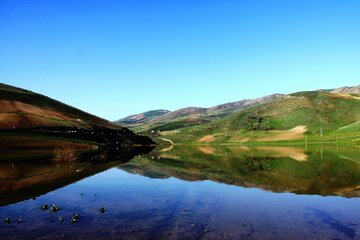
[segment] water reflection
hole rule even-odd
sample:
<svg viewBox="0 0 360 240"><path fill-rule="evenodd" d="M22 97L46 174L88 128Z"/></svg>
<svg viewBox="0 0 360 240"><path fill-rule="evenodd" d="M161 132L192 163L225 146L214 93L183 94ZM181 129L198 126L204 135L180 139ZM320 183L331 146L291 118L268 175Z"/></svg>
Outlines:
<svg viewBox="0 0 360 240"><path fill-rule="evenodd" d="M199 147L175 147L169 151L154 150L149 154L136 157L129 161L136 151L121 160L108 154L88 155L88 160L62 164L33 162L24 164L7 162L0 165L0 219L11 218L12 224L0 224L0 239L300 239L360 239L360 218L357 213L360 209L359 193L360 173L360 158L359 149L314 146L307 149L288 147L227 147L201 146ZM39 208L43 204L58 204L62 210L50 214L49 210L44 211ZM82 216L76 224L69 222L74 214ZM18 218L23 220L21 224L15 223ZM102 207L106 210L102 213L98 209ZM61 223L59 217L65 219Z"/></svg>
<svg viewBox="0 0 360 240"><path fill-rule="evenodd" d="M332 148L314 147L306 152L304 148L288 147L223 147L201 146L189 148L178 147L169 152L156 154L146 157L136 159L119 167L126 171L154 178L165 178L173 176L180 179L192 181L201 180L210 180L245 187L254 187L275 192L291 192L301 194L336 195L350 197L360 197L360 151L356 149L347 149L337 150Z"/></svg>
<svg viewBox="0 0 360 240"><path fill-rule="evenodd" d="M77 160L67 161L53 161L59 157L60 151L55 152L51 150L33 150L6 152L7 157L0 162L0 206L18 202L23 200L30 199L57 189L117 166L134 158L134 156L150 152L153 148L133 148L118 152L111 149L104 149L94 152L90 152L77 156ZM31 156L27 159L24 159L26 155ZM64 156L69 156L67 151ZM20 163L19 158L22 160Z"/></svg>

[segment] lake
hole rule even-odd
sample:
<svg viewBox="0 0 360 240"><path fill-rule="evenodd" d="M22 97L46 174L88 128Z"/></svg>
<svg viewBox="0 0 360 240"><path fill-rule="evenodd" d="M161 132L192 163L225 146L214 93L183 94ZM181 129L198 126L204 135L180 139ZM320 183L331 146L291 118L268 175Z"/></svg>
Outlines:
<svg viewBox="0 0 360 240"><path fill-rule="evenodd" d="M85 160L69 163L54 163L50 161L38 161L35 156L47 155L40 151L10 151L0 153L0 239L277 239L360 239L360 149L341 146L324 146L301 147L267 146L248 147L244 146L177 146L167 150L155 149L150 153L133 157L114 159L110 157L95 158L90 156ZM62 210L51 211L44 206L58 205Z"/></svg>

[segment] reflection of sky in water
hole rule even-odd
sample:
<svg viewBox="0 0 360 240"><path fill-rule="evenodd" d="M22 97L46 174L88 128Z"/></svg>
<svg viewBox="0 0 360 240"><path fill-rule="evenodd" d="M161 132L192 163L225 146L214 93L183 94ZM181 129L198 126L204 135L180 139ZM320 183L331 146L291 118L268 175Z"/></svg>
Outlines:
<svg viewBox="0 0 360 240"><path fill-rule="evenodd" d="M0 225L0 233L1 239L19 239L43 237L54 239L120 239L263 239L304 239L308 238L325 239L360 239L360 218L357 214L360 210L360 202L358 198L329 197L298 195L287 193L273 193L251 188L245 188L207 181L188 182L173 178L163 179L153 179L128 173L114 168L51 192L34 200L29 200L0 208L0 218L11 217L14 221L20 216L23 220L23 224ZM59 204L63 209L51 218L49 212L40 210L40 204ZM82 216L78 224L70 224L69 219L74 213L78 213ZM106 211L103 215L97 210L101 207L105 207ZM56 219L60 216L64 216L65 220L62 224Z"/></svg>

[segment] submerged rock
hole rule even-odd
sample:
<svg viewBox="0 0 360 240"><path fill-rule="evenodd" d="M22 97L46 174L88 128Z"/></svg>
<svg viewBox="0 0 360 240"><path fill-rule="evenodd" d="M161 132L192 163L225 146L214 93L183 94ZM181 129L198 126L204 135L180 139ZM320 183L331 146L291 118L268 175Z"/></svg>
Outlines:
<svg viewBox="0 0 360 240"><path fill-rule="evenodd" d="M78 214L76 214L72 216L71 219L71 223L75 223L79 221L80 219L80 215Z"/></svg>
<svg viewBox="0 0 360 240"><path fill-rule="evenodd" d="M58 205L54 204L50 206L50 211L55 212L62 210L61 209Z"/></svg>
<svg viewBox="0 0 360 240"><path fill-rule="evenodd" d="M50 207L46 204L42 205L40 207L41 210L48 210L49 208Z"/></svg>
<svg viewBox="0 0 360 240"><path fill-rule="evenodd" d="M104 213L105 212L105 208L104 207L100 207L102 208L98 208L100 209L98 210L100 213Z"/></svg>

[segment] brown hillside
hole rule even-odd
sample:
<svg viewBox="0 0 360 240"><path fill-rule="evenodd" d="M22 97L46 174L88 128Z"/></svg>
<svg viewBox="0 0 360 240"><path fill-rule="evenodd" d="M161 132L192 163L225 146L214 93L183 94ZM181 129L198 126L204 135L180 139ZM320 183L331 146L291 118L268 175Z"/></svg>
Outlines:
<svg viewBox="0 0 360 240"><path fill-rule="evenodd" d="M48 127L67 127L90 128L97 126L101 126L115 129L119 129L123 128L108 121L87 113L52 99L45 96L28 91L3 84L0 84L0 128L21 128L45 126Z"/></svg>

